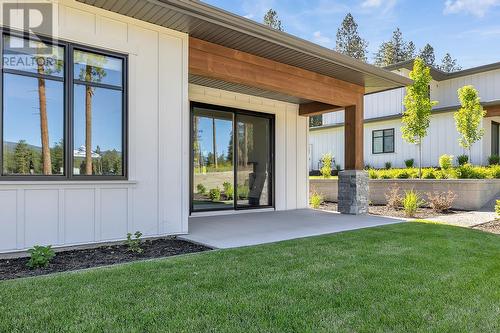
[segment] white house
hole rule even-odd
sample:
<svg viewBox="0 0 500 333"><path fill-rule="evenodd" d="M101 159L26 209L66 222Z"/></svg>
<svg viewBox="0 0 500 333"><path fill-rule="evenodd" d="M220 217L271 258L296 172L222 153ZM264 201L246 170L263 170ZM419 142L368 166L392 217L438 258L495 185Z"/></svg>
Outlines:
<svg viewBox="0 0 500 333"><path fill-rule="evenodd" d="M67 246L121 240L138 229L147 237L189 233L189 215L232 213L247 209L268 210L289 210L308 207L308 115L337 107L346 107L346 115L353 125L348 135L351 153L345 155L347 169L362 169L363 147L358 139L363 119L363 94L405 86L411 81L399 75L354 60L327 49L197 1L183 0L79 0L3 2L1 50L3 58L1 100L0 163L0 252L21 251L36 245Z"/></svg>
<svg viewBox="0 0 500 333"><path fill-rule="evenodd" d="M485 132L483 139L472 146L472 163L477 164L487 164L490 155L499 153L500 93L500 62L492 64L464 70L452 73L444 73L432 67L431 99L438 101L438 105L434 107L428 135L423 142L423 166L437 166L439 157L444 154L450 154L456 156L466 153L458 144L459 135L457 131L453 114L460 106L456 90L465 85L473 85L479 92L481 101L487 112L482 125ZM393 167L404 167L407 159L418 161L418 151L417 147L404 141L401 135L401 118L405 88L394 89L365 95L364 99L365 113L364 136L364 156L365 164L378 168L383 168L386 162L390 162ZM343 139L343 133L344 111L323 114L321 126L311 128L309 145L310 157L310 170L317 170L322 155L326 153L333 154L337 163L343 167L344 146ZM407 78L413 65L413 61L407 61L386 68Z"/></svg>

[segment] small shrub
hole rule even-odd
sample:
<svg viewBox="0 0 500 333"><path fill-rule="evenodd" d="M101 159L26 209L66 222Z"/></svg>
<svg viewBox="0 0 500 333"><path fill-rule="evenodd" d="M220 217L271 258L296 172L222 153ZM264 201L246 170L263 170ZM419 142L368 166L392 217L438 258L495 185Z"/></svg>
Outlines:
<svg viewBox="0 0 500 333"><path fill-rule="evenodd" d="M129 250L130 251L139 254L143 252L143 250L141 246L141 240L142 234L140 231L136 231L134 234L130 233L127 233L127 238L125 242Z"/></svg>
<svg viewBox="0 0 500 333"><path fill-rule="evenodd" d="M500 200L496 200L495 211L498 217L499 215L500 217Z"/></svg>
<svg viewBox="0 0 500 333"><path fill-rule="evenodd" d="M35 245L34 247L28 250L30 257L29 261L27 262L27 266L32 269L41 268L45 267L48 265L55 255L54 251L51 247L51 245L45 246L41 246Z"/></svg>
<svg viewBox="0 0 500 333"><path fill-rule="evenodd" d="M385 193L386 203L387 201L386 205L388 208L397 209L402 206L402 198L399 192L400 189L397 185L393 185L389 190L389 191Z"/></svg>
<svg viewBox="0 0 500 333"><path fill-rule="evenodd" d="M333 156L329 153L325 154L321 157L322 166L320 170L321 175L325 178L330 178L331 176L332 164Z"/></svg>
<svg viewBox="0 0 500 333"><path fill-rule="evenodd" d="M205 194L206 192L206 187L202 184L201 183L197 185L197 193L201 194Z"/></svg>
<svg viewBox="0 0 500 333"><path fill-rule="evenodd" d="M313 192L313 193L310 198L310 204L312 208L317 209L320 207L323 202L323 198L322 195L318 194L317 192Z"/></svg>
<svg viewBox="0 0 500 333"><path fill-rule="evenodd" d="M494 165L490 167L490 173L491 177L496 179L500 179L500 165Z"/></svg>
<svg viewBox="0 0 500 333"><path fill-rule="evenodd" d="M457 178L462 179L483 179L488 177L488 172L485 168L479 167L475 167L472 165L468 163L465 164L460 166L455 169L457 170L455 170Z"/></svg>
<svg viewBox="0 0 500 333"><path fill-rule="evenodd" d="M445 154L439 157L439 165L442 170L448 170L452 167L453 163L453 157L454 156Z"/></svg>
<svg viewBox="0 0 500 333"><path fill-rule="evenodd" d="M238 193L237 194L240 199L247 199L249 195L249 189L248 185L238 185L237 188Z"/></svg>
<svg viewBox="0 0 500 333"><path fill-rule="evenodd" d="M232 200L234 196L234 189L233 185L229 182L224 182L223 185L224 190L224 194L225 194L228 200Z"/></svg>
<svg viewBox="0 0 500 333"><path fill-rule="evenodd" d="M365 164L364 168L365 170L369 170L373 168L372 167L370 164Z"/></svg>
<svg viewBox="0 0 500 333"><path fill-rule="evenodd" d="M394 178L392 174L388 172L382 172L379 174L379 178L382 179L392 179Z"/></svg>
<svg viewBox="0 0 500 333"><path fill-rule="evenodd" d="M378 173L377 171L373 169L369 169L368 171L369 179L378 179Z"/></svg>
<svg viewBox="0 0 500 333"><path fill-rule="evenodd" d="M398 170L396 174L396 178L401 179L407 179L411 178L411 176L410 171L406 169L401 169L403 170Z"/></svg>
<svg viewBox="0 0 500 333"><path fill-rule="evenodd" d="M456 199L457 195L451 191L445 192L438 192L430 193L430 192L426 194L428 199L429 206L437 213L442 213L447 211L451 209L453 203Z"/></svg>
<svg viewBox="0 0 500 333"><path fill-rule="evenodd" d="M468 163L469 157L466 155L459 155L457 158L457 162L459 166L461 166Z"/></svg>
<svg viewBox="0 0 500 333"><path fill-rule="evenodd" d="M424 203L419 194L413 190L411 190L406 192L403 201L403 206L405 213L406 217L414 217L417 211Z"/></svg>
<svg viewBox="0 0 500 333"><path fill-rule="evenodd" d="M424 169L422 172L422 178L425 179L437 179L437 171L433 168L429 168L431 169Z"/></svg>
<svg viewBox="0 0 500 333"><path fill-rule="evenodd" d="M414 166L414 159L412 158L413 159L408 159L404 161L407 168L413 168Z"/></svg>
<svg viewBox="0 0 500 333"><path fill-rule="evenodd" d="M341 170L341 165L339 164L335 164L335 170L337 171L337 175Z"/></svg>
<svg viewBox="0 0 500 333"><path fill-rule="evenodd" d="M488 157L488 161L489 165L496 165L500 164L500 156L495 154L492 155Z"/></svg>
<svg viewBox="0 0 500 333"><path fill-rule="evenodd" d="M213 201L220 201L221 197L221 192L219 188L212 188L214 189L210 189L209 194L209 198Z"/></svg>
<svg viewBox="0 0 500 333"><path fill-rule="evenodd" d="M390 162L385 162L384 166L386 167L384 168L388 170L392 168L392 163Z"/></svg>

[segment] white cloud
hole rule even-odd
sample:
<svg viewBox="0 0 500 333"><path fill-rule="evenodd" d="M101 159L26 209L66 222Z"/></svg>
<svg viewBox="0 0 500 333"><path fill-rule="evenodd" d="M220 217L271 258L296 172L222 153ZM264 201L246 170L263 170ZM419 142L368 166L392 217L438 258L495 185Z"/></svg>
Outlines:
<svg viewBox="0 0 500 333"><path fill-rule="evenodd" d="M382 9L382 12L385 13L391 11L396 4L398 0L365 0L361 3L361 7L365 9L373 9L377 8L378 9Z"/></svg>
<svg viewBox="0 0 500 333"><path fill-rule="evenodd" d="M496 6L500 6L500 0L446 0L445 4L444 13L447 14L454 14L463 12L466 13L471 14L477 17L483 17L490 8Z"/></svg>
<svg viewBox="0 0 500 333"><path fill-rule="evenodd" d="M331 42L331 38L328 37L323 35L321 32L322 31L317 31L313 33L313 41L316 43L325 45L326 44L330 44Z"/></svg>
<svg viewBox="0 0 500 333"><path fill-rule="evenodd" d="M366 0L360 5L364 8L368 8L379 7L382 5L382 0Z"/></svg>

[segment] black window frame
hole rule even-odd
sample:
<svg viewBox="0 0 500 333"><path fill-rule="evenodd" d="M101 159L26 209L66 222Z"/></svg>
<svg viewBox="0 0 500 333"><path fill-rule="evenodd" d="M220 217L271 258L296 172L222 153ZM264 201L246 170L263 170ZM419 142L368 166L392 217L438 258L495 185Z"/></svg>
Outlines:
<svg viewBox="0 0 500 333"><path fill-rule="evenodd" d="M380 129L372 130L372 154L383 154L394 153L395 151L395 129L393 128L386 128L384 129ZM375 152L375 146L374 141L375 143L375 138L382 138L382 151L380 152ZM386 151L385 148L385 140L389 138L392 138L392 145L393 149L390 151ZM375 132L382 132L382 136L379 136L375 137ZM392 135L386 135L386 131L392 131Z"/></svg>
<svg viewBox="0 0 500 333"><path fill-rule="evenodd" d="M276 164L275 157L275 138L276 128L275 130L276 117L274 114L264 113L242 109L211 104L198 102L190 102L190 143L189 148L190 152L189 181L189 200L190 214L223 211L243 211L263 209L275 209L275 184L276 178L275 168ZM231 113L233 116L233 144L238 142L237 131L237 116L242 115L258 117L264 118L270 120L269 136L270 134L270 145L269 160L271 164L271 181L268 190L270 193L269 197L271 200L271 205L253 206L242 206L237 204L237 198L236 191L233 201L233 205L227 208L201 209L194 209L193 191L194 179L194 153L193 149L194 139L194 130L193 126L194 114L194 110L196 107ZM237 190L237 168L238 158L237 153L233 153L233 188Z"/></svg>
<svg viewBox="0 0 500 333"><path fill-rule="evenodd" d="M80 44L42 36L37 36L24 32L10 29L0 28L0 50L2 62L4 54L4 36L10 36L27 39L39 40L49 45L58 46L64 48L64 75L59 79L52 76L46 78L63 82L63 131L64 175L4 175L3 143L4 91L4 73L34 77L39 75L19 70L2 68L0 78L0 182L5 181L75 181L79 182L92 181L119 181L128 180L128 115L128 55ZM74 112L74 84L86 84L92 86L122 91L122 175L73 175L74 158L73 154L74 128L73 118ZM97 54L122 59L122 85L120 89L113 85L90 82L81 82L73 77L74 62L73 64L74 49Z"/></svg>

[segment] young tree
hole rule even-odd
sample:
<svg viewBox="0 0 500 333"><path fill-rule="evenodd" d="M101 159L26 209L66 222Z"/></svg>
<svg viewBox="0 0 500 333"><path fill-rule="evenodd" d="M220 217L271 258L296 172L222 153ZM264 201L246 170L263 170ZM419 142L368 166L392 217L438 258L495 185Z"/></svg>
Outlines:
<svg viewBox="0 0 500 333"><path fill-rule="evenodd" d="M413 42L406 42L403 38L402 33L399 28L396 28L390 41L382 43L379 47L379 49L375 55L375 65L383 67L407 60L413 59L415 52L415 46Z"/></svg>
<svg viewBox="0 0 500 333"><path fill-rule="evenodd" d="M419 178L422 174L422 140L427 134L427 130L429 126L432 107L438 103L430 100L429 91L429 85L432 79L429 67L427 67L422 59L417 57L414 62L414 66L409 75L414 83L406 88L407 93L403 103L405 107L402 118L403 125L401 128L403 139L410 143L417 144L419 149Z"/></svg>
<svg viewBox="0 0 500 333"><path fill-rule="evenodd" d="M353 16L349 12L343 20L340 27L338 28L336 38L336 51L362 61L367 62L367 49L368 43L363 39L359 36L358 29L358 24L354 20Z"/></svg>
<svg viewBox="0 0 500 333"><path fill-rule="evenodd" d="M31 150L25 140L20 140L17 144L15 148L14 154L15 168L15 173L19 174L24 175L30 174L31 169L33 169L33 155Z"/></svg>
<svg viewBox="0 0 500 333"><path fill-rule="evenodd" d="M460 146L469 151L469 161L472 163L471 147L477 141L481 139L484 134L484 130L480 126L486 113L480 103L480 98L476 89L472 85L468 85L458 89L458 97L461 104L461 108L455 112L454 116L456 123L457 130L461 135L459 142Z"/></svg>
<svg viewBox="0 0 500 333"><path fill-rule="evenodd" d="M429 66L435 66L435 57L434 48L428 43L420 50L419 57Z"/></svg>
<svg viewBox="0 0 500 333"><path fill-rule="evenodd" d="M446 54L443 58L439 67L440 70L448 73L458 71L462 69L457 63L457 59L452 58L450 54L446 52Z"/></svg>
<svg viewBox="0 0 500 333"><path fill-rule="evenodd" d="M271 8L268 11L265 15L263 19L263 23L268 26L279 31L284 31L281 20L280 20L276 11Z"/></svg>

